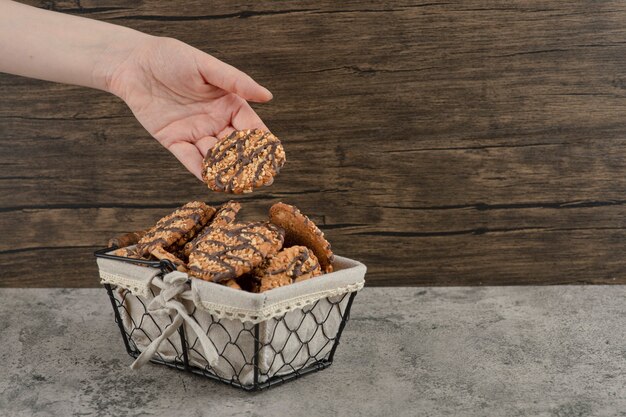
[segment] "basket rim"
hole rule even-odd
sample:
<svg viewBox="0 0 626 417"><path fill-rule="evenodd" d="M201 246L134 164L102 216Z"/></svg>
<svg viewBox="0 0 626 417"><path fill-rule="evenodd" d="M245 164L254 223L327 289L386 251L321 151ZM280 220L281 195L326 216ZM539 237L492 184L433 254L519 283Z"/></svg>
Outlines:
<svg viewBox="0 0 626 417"><path fill-rule="evenodd" d="M259 322L283 315L290 311L303 308L321 299L358 291L364 286L365 280L366 266L352 259L336 256L334 261L335 271L311 279L272 289L262 293L252 293L235 289L216 283L199 279L193 279L187 275L188 290L178 295L181 299L193 302L197 307L219 317L244 321ZM150 288L155 286L163 290L168 286L164 279L170 271L170 267L157 261L134 262L134 260L109 254L110 248L97 251L99 271L102 284L108 283L130 290L133 294L149 297ZM185 274L176 271L170 273Z"/></svg>

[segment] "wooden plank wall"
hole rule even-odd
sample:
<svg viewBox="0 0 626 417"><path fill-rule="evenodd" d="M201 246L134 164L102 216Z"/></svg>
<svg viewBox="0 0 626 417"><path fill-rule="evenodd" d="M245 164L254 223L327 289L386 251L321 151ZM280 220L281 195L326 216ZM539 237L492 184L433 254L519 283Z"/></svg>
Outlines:
<svg viewBox="0 0 626 417"><path fill-rule="evenodd" d="M289 161L272 187L242 198L249 216L262 215L271 203L281 200L297 205L322 225L337 253L364 261L369 267L369 285L475 285L498 284L626 283L626 4L620 1L495 1L421 2L304 1L300 2L169 0L27 1L34 5L128 26L153 34L178 38L244 70L274 91L273 102L255 107L273 131L284 140ZM219 203L227 198L209 192L142 129L121 100L102 92L0 74L0 286L98 286L93 251L118 232L145 227L172 208L193 198Z"/></svg>

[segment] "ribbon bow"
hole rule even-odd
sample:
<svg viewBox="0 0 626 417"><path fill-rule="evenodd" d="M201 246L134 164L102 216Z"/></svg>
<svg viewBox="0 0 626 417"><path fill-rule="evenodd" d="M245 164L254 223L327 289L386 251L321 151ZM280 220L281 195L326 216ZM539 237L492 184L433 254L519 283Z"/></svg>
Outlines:
<svg viewBox="0 0 626 417"><path fill-rule="evenodd" d="M154 283L161 288L159 295L154 297L147 306L148 312L159 314L176 314L171 324L168 325L157 338L152 341L148 346L136 359L131 366L131 369L137 369L141 367L151 359L157 351L161 343L168 338L185 322L194 330L203 349L206 359L212 367L217 363L218 358L218 354L214 346L199 324L188 314L184 306L178 299L187 289L186 283L188 278L187 274L178 271L174 271L165 275L162 281ZM159 280L155 276L154 280Z"/></svg>

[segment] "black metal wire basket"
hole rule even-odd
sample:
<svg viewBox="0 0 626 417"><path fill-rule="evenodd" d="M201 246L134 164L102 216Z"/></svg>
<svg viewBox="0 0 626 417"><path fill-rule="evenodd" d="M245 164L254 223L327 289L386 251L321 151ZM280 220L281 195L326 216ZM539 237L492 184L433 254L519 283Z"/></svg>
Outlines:
<svg viewBox="0 0 626 417"><path fill-rule="evenodd" d="M200 324L215 347L219 356L219 366L211 366L192 331L184 324L178 328L177 332L163 343L164 347L150 361L206 377L249 391L256 391L275 386L313 372L327 368L331 365L342 333L348 320L352 304L357 291L317 300L312 304L286 314L257 323L219 318L198 309L192 303L188 303L189 316ZM141 347L153 341L173 321L173 317L156 317L147 309L148 299L134 294L129 290L109 284L104 284L110 299L125 347L130 356L137 358L142 352ZM113 249L109 248L95 252L97 257L113 259L160 269L160 277L174 269L168 261L145 261L119 257L106 253ZM158 295L151 289L152 298Z"/></svg>

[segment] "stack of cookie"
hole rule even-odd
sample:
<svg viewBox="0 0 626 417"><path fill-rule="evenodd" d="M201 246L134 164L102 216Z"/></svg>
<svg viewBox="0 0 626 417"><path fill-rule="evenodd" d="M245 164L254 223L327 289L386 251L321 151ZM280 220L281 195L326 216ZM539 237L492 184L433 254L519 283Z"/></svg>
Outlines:
<svg viewBox="0 0 626 417"><path fill-rule="evenodd" d="M134 232L109 241L110 246L123 246L112 253L118 256L140 259L169 260L181 271L186 272L192 277L214 282L252 292L261 292L311 278L332 271L333 254L330 245L319 228L295 207L284 203L277 203L270 207L268 220L249 222L238 222L236 217L241 208L241 203L229 201L217 209L199 201L193 201L162 218L151 228L144 232Z"/></svg>

